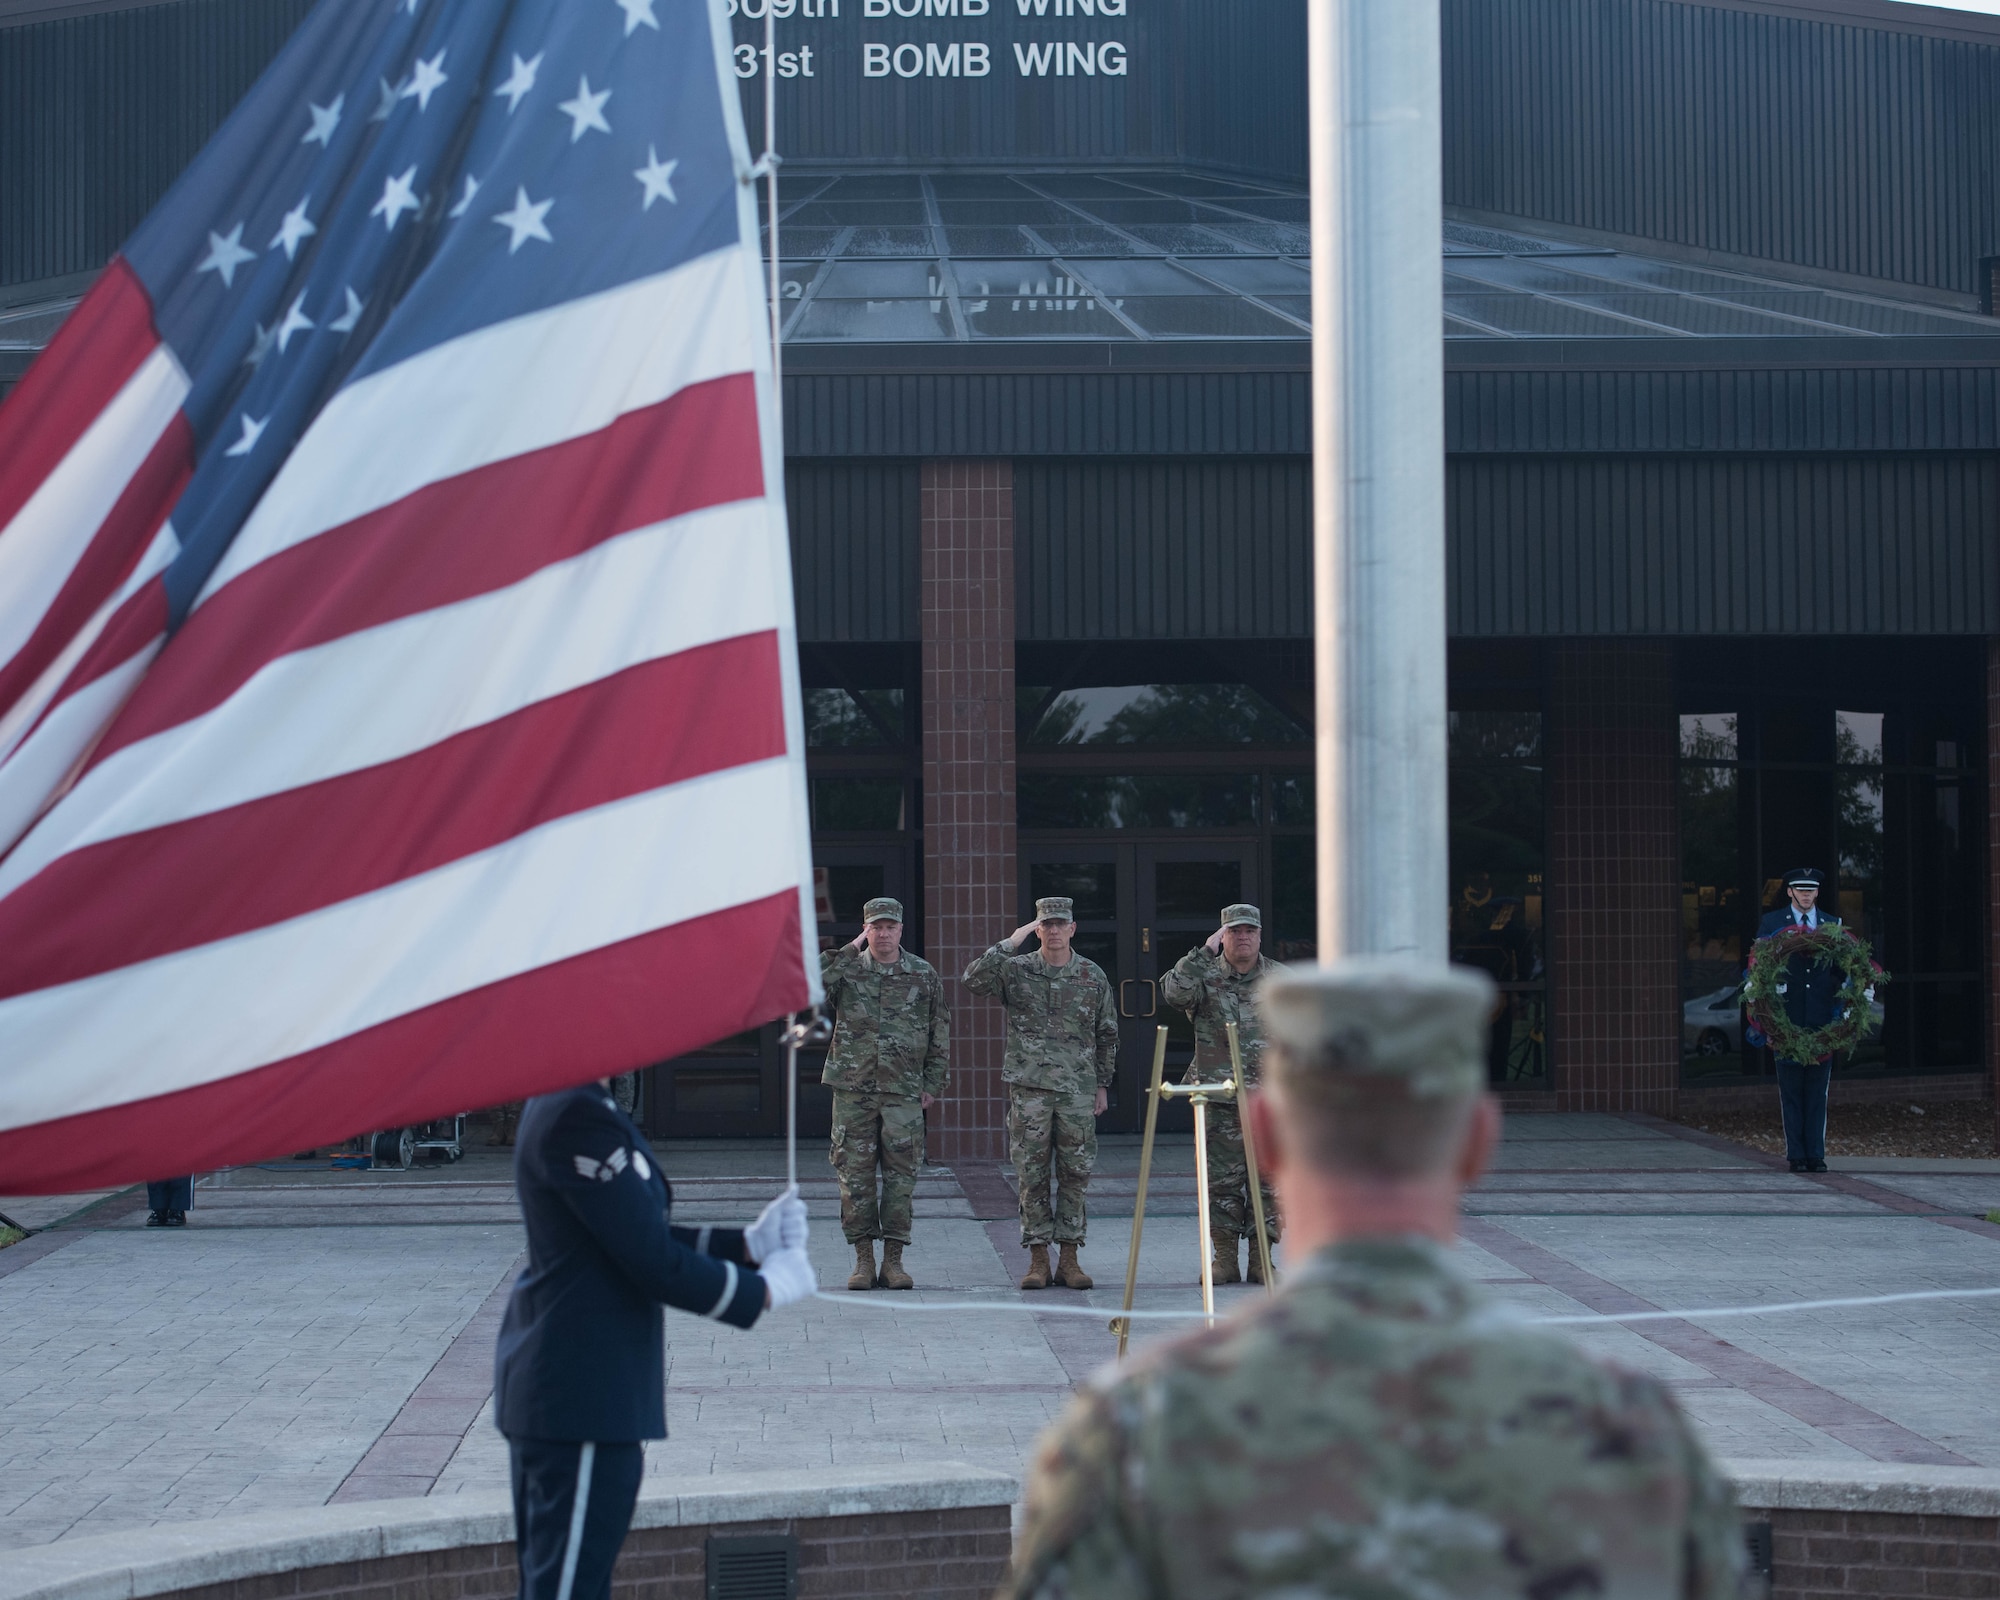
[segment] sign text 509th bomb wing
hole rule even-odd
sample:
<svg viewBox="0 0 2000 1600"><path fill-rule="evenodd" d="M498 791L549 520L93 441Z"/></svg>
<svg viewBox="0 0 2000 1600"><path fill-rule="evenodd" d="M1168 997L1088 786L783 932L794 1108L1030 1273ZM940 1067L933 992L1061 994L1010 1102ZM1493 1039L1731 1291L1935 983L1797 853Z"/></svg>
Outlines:
<svg viewBox="0 0 2000 1600"><path fill-rule="evenodd" d="M1131 0L727 0L726 10L742 27L771 17L789 24L775 56L776 77L822 79L832 74L878 80L931 78L986 79L999 67L1003 75L1025 78L1125 78L1131 70L1132 52L1125 39L1103 37L1074 23L1127 17ZM756 79L773 70L761 40L740 35L733 52L739 78ZM876 37L884 21L890 24L891 37ZM1000 37L984 36L989 25Z"/></svg>

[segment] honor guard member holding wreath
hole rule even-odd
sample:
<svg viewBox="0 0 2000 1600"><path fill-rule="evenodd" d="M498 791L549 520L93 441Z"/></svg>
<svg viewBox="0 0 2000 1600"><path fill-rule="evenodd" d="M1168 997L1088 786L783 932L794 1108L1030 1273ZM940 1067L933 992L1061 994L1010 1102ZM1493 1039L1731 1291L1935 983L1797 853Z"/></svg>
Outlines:
<svg viewBox="0 0 2000 1600"><path fill-rule="evenodd" d="M1256 1144L1287 1212L1287 1282L1212 1328L1152 1346L1091 1382L1042 1440L1026 1486L1025 1517L1005 1595L1016 1600L1348 1596L1370 1600L1582 1596L1637 1600L1739 1600L1746 1548L1734 1499L1660 1380L1598 1361L1560 1334L1503 1314L1453 1256L1460 1195L1483 1170L1498 1140L1499 1109L1486 1088L1487 1023L1496 993L1484 975L1401 957L1364 957L1269 980L1261 998L1267 1042L1263 1087L1249 1107Z"/></svg>
<svg viewBox="0 0 2000 1600"><path fill-rule="evenodd" d="M1831 1059L1805 1063L1779 1058L1775 1061L1788 1163L1792 1172L1826 1172L1825 1140ZM1784 1002L1787 1015L1799 1028L1818 1029L1837 1019L1844 974L1832 962L1816 963L1810 953L1792 955L1785 970ZM1816 869L1802 867L1786 874L1787 904L1762 916L1756 937L1761 940L1795 926L1809 929L1840 924L1840 917L1823 913L1817 905L1824 879Z"/></svg>
<svg viewBox="0 0 2000 1600"><path fill-rule="evenodd" d="M1018 1181L1022 1242L1032 1262L1019 1287L1044 1290L1052 1281L1047 1249L1052 1239L1061 1249L1053 1280L1075 1290L1093 1287L1077 1258L1086 1234L1086 1194L1096 1155L1095 1117L1104 1110L1115 1069L1119 1030L1111 985L1100 967L1073 951L1073 900L1051 896L1036 901L1037 920L1019 928L970 964L962 979L972 992L996 996L1007 1009L1007 1034L1002 1073L1009 1095L1008 1142ZM1030 954L1017 953L1029 934L1039 934L1041 949ZM1057 1190L1053 1213L1048 1200L1052 1165Z"/></svg>
<svg viewBox="0 0 2000 1600"><path fill-rule="evenodd" d="M514 1285L499 1334L495 1375L496 1422L509 1444L521 1600L607 1600L614 1561L627 1531L641 1478L644 1440L665 1437L663 1306L747 1329L766 1309L809 1297L816 1283L806 1255L807 1211L793 1190L773 1201L749 1230L670 1226L670 1189L648 1142L611 1096L609 1079L527 1101L518 1129L513 1174L526 1228L529 1263Z"/></svg>
<svg viewBox="0 0 2000 1600"><path fill-rule="evenodd" d="M1160 982L1164 1001L1189 1015L1195 1031L1195 1055L1182 1081L1226 1083L1233 1077L1226 1025L1235 1022L1245 1086L1257 1083L1265 1041L1255 996L1265 977L1288 970L1261 954L1261 914L1256 906L1238 903L1222 909L1219 930L1181 959ZM1254 1219L1239 1109L1233 1102L1216 1101L1208 1107L1206 1145L1212 1213L1213 1283L1239 1283L1238 1243L1253 1234ZM1267 1177L1261 1184L1269 1244L1276 1246L1279 1219ZM1247 1258L1250 1282L1263 1282L1262 1260L1253 1242Z"/></svg>
<svg viewBox="0 0 2000 1600"><path fill-rule="evenodd" d="M911 1237L914 1189L925 1151L925 1112L947 1085L950 1011L940 975L926 962L901 948L903 911L899 901L884 897L865 902L863 933L850 944L820 956L826 1004L835 1016L835 1033L821 1080L833 1090L830 1160L840 1183L843 1232L857 1256L847 1288L906 1290L915 1287L901 1260ZM874 1257L874 1240L884 1241L879 1277ZM877 1166L882 1170L878 1202Z"/></svg>

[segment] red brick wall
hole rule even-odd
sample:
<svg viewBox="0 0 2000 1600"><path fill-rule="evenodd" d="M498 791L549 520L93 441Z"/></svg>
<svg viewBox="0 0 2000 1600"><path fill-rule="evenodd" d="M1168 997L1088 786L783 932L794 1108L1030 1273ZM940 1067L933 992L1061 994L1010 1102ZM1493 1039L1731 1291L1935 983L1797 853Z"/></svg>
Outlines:
<svg viewBox="0 0 2000 1600"><path fill-rule="evenodd" d="M1551 645L1547 738L1549 773L1548 901L1555 1089L1560 1109L1672 1111L1680 1074L1679 959L1680 875L1675 764L1678 742L1671 645L1650 643L1578 642Z"/></svg>
<svg viewBox="0 0 2000 1600"><path fill-rule="evenodd" d="M940 1161L1003 1156L1005 1099L1000 1077L1005 1015L997 1003L970 995L957 980L968 962L1019 922L1016 837L1014 525L1012 465L1004 461L929 461L922 468L920 560L925 941L928 959L945 974L953 1006L952 1082L932 1126L931 1154Z"/></svg>
<svg viewBox="0 0 2000 1600"><path fill-rule="evenodd" d="M2000 639L1989 640L1987 658L1988 724L1988 776L1989 914L1987 943L1989 968L1989 1040L1986 1064L1993 1090L1996 1120L1995 1141L2000 1146Z"/></svg>
<svg viewBox="0 0 2000 1600"><path fill-rule="evenodd" d="M629 1535L613 1577L612 1600L705 1600L707 1539L710 1535L737 1536L795 1533L799 1541L798 1592L803 1600L917 1596L947 1600L988 1600L1005 1573L1011 1546L1009 1509L996 1507L704 1527L653 1528ZM304 1571L272 1574L183 1590L157 1600L511 1600L518 1588L514 1546L510 1543L387 1556Z"/></svg>
<svg viewBox="0 0 2000 1600"><path fill-rule="evenodd" d="M1826 1511L1781 1510L1768 1514L1773 1526L1772 1600L1858 1600L1862 1597L2000 1597L2000 1518Z"/></svg>

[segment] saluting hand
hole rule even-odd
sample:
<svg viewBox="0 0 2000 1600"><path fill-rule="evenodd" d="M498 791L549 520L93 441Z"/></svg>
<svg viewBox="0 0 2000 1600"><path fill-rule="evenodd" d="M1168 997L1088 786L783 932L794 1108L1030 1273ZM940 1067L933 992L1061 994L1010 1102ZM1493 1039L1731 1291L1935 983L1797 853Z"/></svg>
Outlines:
<svg viewBox="0 0 2000 1600"><path fill-rule="evenodd" d="M1224 940L1225 929L1220 927L1205 941L1204 947L1212 954L1219 954Z"/></svg>
<svg viewBox="0 0 2000 1600"><path fill-rule="evenodd" d="M850 950L859 951L866 946L868 937L866 928L844 947Z"/></svg>
<svg viewBox="0 0 2000 1600"><path fill-rule="evenodd" d="M1005 941L1010 949L1019 950L1025 940L1029 935L1038 933L1038 924L1032 921L1017 928Z"/></svg>

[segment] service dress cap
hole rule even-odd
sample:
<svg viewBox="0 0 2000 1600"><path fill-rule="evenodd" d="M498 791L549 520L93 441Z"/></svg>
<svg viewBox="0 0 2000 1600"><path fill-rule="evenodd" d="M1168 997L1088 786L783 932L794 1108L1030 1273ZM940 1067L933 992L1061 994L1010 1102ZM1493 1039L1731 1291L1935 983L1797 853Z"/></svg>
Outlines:
<svg viewBox="0 0 2000 1600"><path fill-rule="evenodd" d="M1256 906L1245 903L1238 903L1223 907L1220 920L1223 927L1240 926L1261 927L1261 914Z"/></svg>
<svg viewBox="0 0 2000 1600"><path fill-rule="evenodd" d="M877 897L867 901L863 907L864 923L887 922L901 923L904 919L903 908L898 900L888 897Z"/></svg>
<svg viewBox="0 0 2000 1600"><path fill-rule="evenodd" d="M1356 956L1325 966L1299 968L1269 978L1261 987L1259 1001L1266 1037L1301 1064L1318 1061L1345 1075L1400 1079L1418 1096L1448 1096L1476 1092L1486 1084L1488 1032L1497 990L1484 973L1403 956Z"/></svg>
<svg viewBox="0 0 2000 1600"><path fill-rule="evenodd" d="M1787 888L1802 887L1820 889L1824 888L1824 875L1817 869L1803 866L1788 873L1785 880Z"/></svg>
<svg viewBox="0 0 2000 1600"><path fill-rule="evenodd" d="M1073 922L1073 899L1069 897L1052 896L1038 899L1036 903L1036 921L1041 922Z"/></svg>

